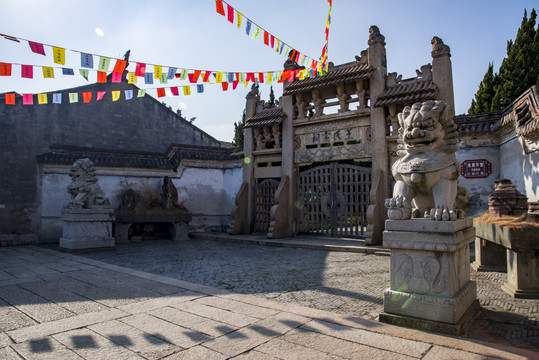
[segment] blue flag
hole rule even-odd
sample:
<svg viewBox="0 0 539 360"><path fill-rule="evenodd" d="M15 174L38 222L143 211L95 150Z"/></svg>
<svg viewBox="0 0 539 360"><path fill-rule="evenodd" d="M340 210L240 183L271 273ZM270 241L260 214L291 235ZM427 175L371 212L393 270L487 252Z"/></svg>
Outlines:
<svg viewBox="0 0 539 360"><path fill-rule="evenodd" d="M145 82L145 84L153 84L153 77L154 79L153 73L147 72L146 72L144 76Z"/></svg>
<svg viewBox="0 0 539 360"><path fill-rule="evenodd" d="M204 91L204 86L202 84L198 84L197 87L197 93L203 93Z"/></svg>
<svg viewBox="0 0 539 360"><path fill-rule="evenodd" d="M252 24L250 20L248 20L246 25L246 29L245 30L247 35L251 34L250 33L251 28Z"/></svg>
<svg viewBox="0 0 539 360"><path fill-rule="evenodd" d="M91 54L81 52L81 67L93 69L93 55Z"/></svg>
<svg viewBox="0 0 539 360"><path fill-rule="evenodd" d="M74 70L70 68L62 68L63 75L74 75Z"/></svg>

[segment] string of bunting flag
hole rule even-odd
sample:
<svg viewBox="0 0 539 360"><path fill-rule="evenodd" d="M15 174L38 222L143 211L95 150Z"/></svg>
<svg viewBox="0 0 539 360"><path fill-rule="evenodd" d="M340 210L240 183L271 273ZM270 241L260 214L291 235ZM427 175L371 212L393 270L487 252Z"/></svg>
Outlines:
<svg viewBox="0 0 539 360"><path fill-rule="evenodd" d="M232 24L236 23L238 29L241 29L243 22L245 25L244 29L247 36L256 41L262 36L264 40L264 44L282 55L284 49L287 48L284 52L285 56L290 58L300 65L315 70L317 69L322 72L325 67L325 62L314 60L314 58L308 56L278 38L263 28L234 8L224 0L215 0L216 4L216 12L225 17ZM329 0L330 4L331 9L331 1Z"/></svg>

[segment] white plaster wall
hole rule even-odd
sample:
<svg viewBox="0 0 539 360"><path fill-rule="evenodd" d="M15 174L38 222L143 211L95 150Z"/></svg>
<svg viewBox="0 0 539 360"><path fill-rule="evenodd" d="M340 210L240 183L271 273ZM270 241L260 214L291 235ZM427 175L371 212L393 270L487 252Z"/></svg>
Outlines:
<svg viewBox="0 0 539 360"><path fill-rule="evenodd" d="M226 231L231 220L231 212L234 205L235 196L241 185L242 169L240 167L229 169L195 168L186 168L181 172L171 177L178 190L179 200L193 215L193 219L190 224L190 231ZM66 189L71 180L68 174L52 173L45 173L41 175L42 183L42 200L40 238L45 241L56 241L62 234L62 222L60 218L62 209L71 198ZM133 185L137 190L142 190L146 187L152 188L160 192L163 177L103 175L98 175L98 182L105 194L109 199L113 208L118 208L119 202L118 195L126 182Z"/></svg>
<svg viewBox="0 0 539 360"><path fill-rule="evenodd" d="M524 194L528 197L528 201L539 201L539 150L534 151L527 154L525 152L521 138L515 137L500 146L500 156L502 165L501 178L509 179L516 186L517 190ZM537 144L534 145L537 149Z"/></svg>
<svg viewBox="0 0 539 360"><path fill-rule="evenodd" d="M486 147L463 147L455 154L457 159L461 164L467 160L487 159L492 165L492 174L485 178L471 178L467 179L462 176L459 177L459 185L465 187L469 193L468 216L474 216L483 214L488 208L488 198L494 190L494 180L500 178L500 152L497 146L490 146Z"/></svg>

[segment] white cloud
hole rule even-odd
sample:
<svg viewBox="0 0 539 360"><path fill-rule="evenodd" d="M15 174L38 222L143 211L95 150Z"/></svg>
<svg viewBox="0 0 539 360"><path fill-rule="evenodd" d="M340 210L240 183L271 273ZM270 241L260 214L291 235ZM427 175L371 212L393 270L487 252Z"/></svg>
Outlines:
<svg viewBox="0 0 539 360"><path fill-rule="evenodd" d="M96 28L95 31L95 32L98 36L102 36L104 35L104 31L100 28Z"/></svg>

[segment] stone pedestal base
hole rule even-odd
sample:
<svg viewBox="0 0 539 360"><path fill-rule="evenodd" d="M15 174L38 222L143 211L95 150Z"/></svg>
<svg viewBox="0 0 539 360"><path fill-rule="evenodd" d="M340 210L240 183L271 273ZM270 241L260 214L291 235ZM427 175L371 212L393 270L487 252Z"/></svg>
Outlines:
<svg viewBox="0 0 539 360"><path fill-rule="evenodd" d="M460 219L456 221L436 221L421 219L411 220L387 220L383 242L384 246L391 249L391 287L384 292L384 313L379 317L381 321L458 335L463 332L467 321L472 317L464 314L476 311L477 307L475 282L470 281L469 244L474 240L475 232L472 219Z"/></svg>
<svg viewBox="0 0 539 360"><path fill-rule="evenodd" d="M60 247L71 250L78 250L115 247L115 241L112 235L112 223L114 220L114 211L111 209L64 209L61 216L63 223L63 235L59 242Z"/></svg>
<svg viewBox="0 0 539 360"><path fill-rule="evenodd" d="M191 214L184 210L178 209L163 210L156 210L145 212L135 212L127 210L117 210L115 213L115 235L117 243L141 242L142 236L134 236L130 235L130 227L134 224L170 224L170 239L174 241L184 241L188 240L189 224L192 218Z"/></svg>

